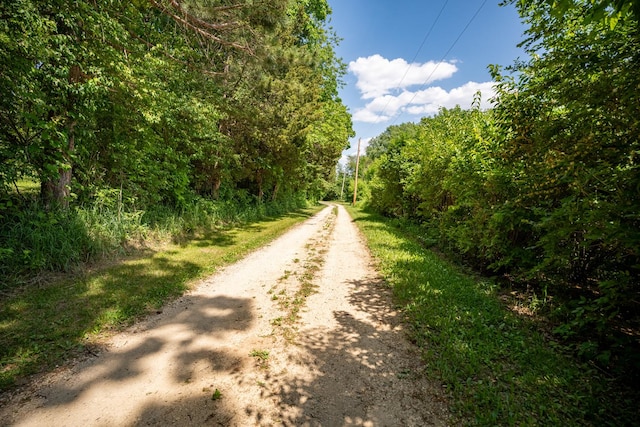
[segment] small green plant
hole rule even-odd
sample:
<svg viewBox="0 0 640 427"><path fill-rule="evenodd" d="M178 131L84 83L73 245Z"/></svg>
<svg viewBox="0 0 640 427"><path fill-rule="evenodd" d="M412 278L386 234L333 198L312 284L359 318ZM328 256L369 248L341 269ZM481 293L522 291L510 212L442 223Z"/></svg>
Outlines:
<svg viewBox="0 0 640 427"><path fill-rule="evenodd" d="M405 369L400 370L396 375L398 379L409 379L415 377L416 375L412 370L408 368L403 368Z"/></svg>
<svg viewBox="0 0 640 427"><path fill-rule="evenodd" d="M211 400L216 401L221 399L222 398L222 394L220 390L216 388L212 395Z"/></svg>
<svg viewBox="0 0 640 427"><path fill-rule="evenodd" d="M252 350L249 355L261 361L261 362L265 362L268 361L269 357L269 351L265 350Z"/></svg>
<svg viewBox="0 0 640 427"><path fill-rule="evenodd" d="M265 350L252 350L249 355L255 359L257 363L260 368L264 369L268 368L269 354L270 356L269 351Z"/></svg>
<svg viewBox="0 0 640 427"><path fill-rule="evenodd" d="M279 279L282 281L286 280L291 276L292 272L289 270L285 270L283 276Z"/></svg>
<svg viewBox="0 0 640 427"><path fill-rule="evenodd" d="M271 320L271 322L270 322L272 326L281 326L283 319L282 317L278 317L276 318Z"/></svg>

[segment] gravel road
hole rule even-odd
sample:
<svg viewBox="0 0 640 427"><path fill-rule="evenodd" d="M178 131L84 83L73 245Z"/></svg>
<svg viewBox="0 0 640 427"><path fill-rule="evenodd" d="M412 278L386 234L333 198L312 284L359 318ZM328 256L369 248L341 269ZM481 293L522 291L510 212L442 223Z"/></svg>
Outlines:
<svg viewBox="0 0 640 427"><path fill-rule="evenodd" d="M388 288L381 282L359 232L344 207L331 205L266 246L203 281L197 288L168 306L162 312L113 337L101 352L48 375L16 396L0 410L0 424L20 426L137 426L150 425L271 426L445 426L448 415L440 385L424 377L417 350L406 340L400 312L395 311Z"/></svg>

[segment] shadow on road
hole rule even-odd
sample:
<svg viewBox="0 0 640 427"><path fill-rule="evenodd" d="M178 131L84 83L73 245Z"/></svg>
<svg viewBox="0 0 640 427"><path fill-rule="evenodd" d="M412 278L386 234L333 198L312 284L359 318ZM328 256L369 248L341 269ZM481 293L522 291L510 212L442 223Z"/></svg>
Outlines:
<svg viewBox="0 0 640 427"><path fill-rule="evenodd" d="M311 382L298 379L293 383L271 385L283 408L289 406L298 406L297 414L282 421L286 425L434 425L432 414L436 409L415 408L416 404L428 406L434 397L414 382L422 377L419 355L406 352L408 348L398 344L403 341L403 332L396 327L402 322L401 314L393 311L389 289L379 280L348 282L354 288L349 297L355 312L367 313L364 319L361 314L353 315L346 311L335 311L333 315L339 325L336 329L318 328L302 332L297 344L304 349L302 360L291 361L313 366L314 378Z"/></svg>
<svg viewBox="0 0 640 427"><path fill-rule="evenodd" d="M214 400L213 394L217 385L206 383L198 388L194 397L193 386L188 392L189 384L209 380L217 373L239 371L247 360L246 354L237 354L232 347L221 345L226 339L253 326L255 309L253 299L218 296L214 297L193 296L180 300L166 309L166 314L149 320L141 325L141 330L124 335L125 342L117 342L112 349L77 365L63 378L39 392L39 409L22 421L37 425L43 421L64 420L66 407L80 408L73 416L73 422L90 425L119 422L121 414L128 414L127 425L134 419L141 425L161 425L176 423L181 425L215 423L225 424L239 410L231 400ZM100 408L104 408L102 421L95 419L95 414L100 412Z"/></svg>

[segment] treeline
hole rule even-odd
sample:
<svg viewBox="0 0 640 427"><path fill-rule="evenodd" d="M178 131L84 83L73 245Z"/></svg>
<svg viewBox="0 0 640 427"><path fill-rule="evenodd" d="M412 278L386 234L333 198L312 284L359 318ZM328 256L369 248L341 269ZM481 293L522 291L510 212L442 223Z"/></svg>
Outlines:
<svg viewBox="0 0 640 427"><path fill-rule="evenodd" d="M334 166L352 133L350 115L337 94L345 66L334 54L336 38L326 23L331 11L326 0L243 0L239 1L157 0L9 0L0 2L0 265L2 272L62 267L69 263L53 254L34 257L37 249L26 243L53 222L60 229L78 220L78 209L116 210L119 220L127 214L149 217L157 211L212 211L229 204L248 207L269 204L290 204L300 200L321 198L332 181ZM31 182L37 183L37 198L24 191ZM91 256L81 251L74 258Z"/></svg>
<svg viewBox="0 0 640 427"><path fill-rule="evenodd" d="M591 3L576 1L558 12L553 1L517 2L520 14L529 27L524 45L531 58L504 70L492 68L498 92L492 111L451 109L413 123L391 126L368 146L363 175L369 206L387 215L415 220L423 225L422 240L461 257L476 268L528 287L534 308L544 305L556 326L554 332L568 341L582 356L598 359L604 366L623 365L628 379L640 372L637 320L640 312L640 72L640 28L629 2L621 2L622 9L591 9Z"/></svg>

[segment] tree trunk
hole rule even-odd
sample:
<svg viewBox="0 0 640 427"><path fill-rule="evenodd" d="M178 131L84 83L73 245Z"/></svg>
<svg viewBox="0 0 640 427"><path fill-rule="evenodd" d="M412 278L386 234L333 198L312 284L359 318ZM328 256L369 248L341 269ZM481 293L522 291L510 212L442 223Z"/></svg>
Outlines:
<svg viewBox="0 0 640 427"><path fill-rule="evenodd" d="M215 201L219 198L219 190L221 186L221 178L217 175L214 179L212 189L212 196Z"/></svg>
<svg viewBox="0 0 640 427"><path fill-rule="evenodd" d="M67 167L62 167L58 169L58 176L55 178L48 178L46 182L41 183L41 197L45 205L49 207L53 204L64 209L69 208L69 201L72 172L72 154L75 149L75 129L76 123L71 117L69 113L75 105L75 98L70 92L66 107L67 117L67 122L66 126L67 134L67 145L63 150L62 157L64 162ZM74 85L86 81L88 77L82 70L79 65L74 65L69 68L68 80L70 85Z"/></svg>
<svg viewBox="0 0 640 427"><path fill-rule="evenodd" d="M258 170L256 179L258 186L258 199L261 203L262 202L264 194L263 187L263 170Z"/></svg>
<svg viewBox="0 0 640 427"><path fill-rule="evenodd" d="M71 122L67 127L68 135L67 146L63 156L68 166L67 168L59 168L57 177L48 179L41 183L41 198L47 209L53 205L67 210L69 206L70 189L72 174L71 155L75 148L75 134L74 132L75 122Z"/></svg>

